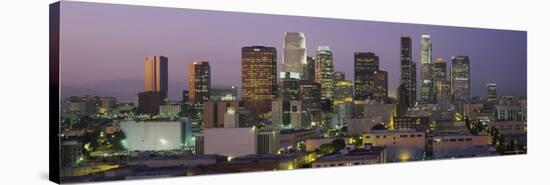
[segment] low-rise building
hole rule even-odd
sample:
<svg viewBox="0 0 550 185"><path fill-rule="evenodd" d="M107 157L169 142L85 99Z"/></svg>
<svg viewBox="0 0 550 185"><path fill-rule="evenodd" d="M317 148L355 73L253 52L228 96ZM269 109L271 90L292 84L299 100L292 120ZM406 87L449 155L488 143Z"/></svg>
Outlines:
<svg viewBox="0 0 550 185"><path fill-rule="evenodd" d="M363 135L363 143L366 145L371 145L377 147L386 147L387 159L389 161L406 161L423 160L425 153L426 141L426 137L425 132L421 132L414 130L372 130L372 131Z"/></svg>
<svg viewBox="0 0 550 185"><path fill-rule="evenodd" d="M245 128L208 128L204 129L204 154L208 155L210 154L214 154L226 156L233 158L252 154L256 154L257 150L257 146L258 130L254 127L247 127Z"/></svg>
<svg viewBox="0 0 550 185"><path fill-rule="evenodd" d="M345 166L359 165L370 164L377 164L386 162L386 155L384 147L369 147L365 149L358 149L347 152L328 155L318 158L312 163L311 162L311 167L314 168L328 167Z"/></svg>
<svg viewBox="0 0 550 185"><path fill-rule="evenodd" d="M444 132L438 132L434 133L432 141L432 154L434 159L467 157L486 156L495 155L494 149L490 145L491 140L490 136L485 134L473 135L468 132L454 131L448 131Z"/></svg>
<svg viewBox="0 0 550 185"><path fill-rule="evenodd" d="M351 135L359 135L371 131L373 127L374 126L380 123L381 122L375 121L378 119L366 118L362 118L358 119L356 118L354 119L348 119L346 120L347 128L347 133Z"/></svg>
<svg viewBox="0 0 550 185"><path fill-rule="evenodd" d="M262 171L285 170L290 170L298 168L303 165L307 164L307 156L303 153L293 153L291 154L259 154L249 155L238 157L232 158L227 162L218 163L211 165L205 166L205 171L212 173L222 173L241 172Z"/></svg>
<svg viewBox="0 0 550 185"><path fill-rule="evenodd" d="M497 129L498 130L500 134L522 134L526 133L526 127L525 122L521 121L492 121L487 123L489 128L493 127Z"/></svg>
<svg viewBox="0 0 550 185"><path fill-rule="evenodd" d="M181 121L138 121L140 122L132 121L123 121L119 123L121 128L124 133L125 133L126 137L123 144L128 150L133 151L148 151L171 150L177 150L181 149L183 141L182 133L184 133L182 123Z"/></svg>

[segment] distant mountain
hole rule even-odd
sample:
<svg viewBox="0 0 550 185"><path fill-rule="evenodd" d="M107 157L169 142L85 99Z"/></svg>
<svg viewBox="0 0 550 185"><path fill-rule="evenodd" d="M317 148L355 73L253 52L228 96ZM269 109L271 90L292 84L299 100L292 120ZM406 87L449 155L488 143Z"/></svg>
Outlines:
<svg viewBox="0 0 550 185"><path fill-rule="evenodd" d="M93 83L80 85L70 85L72 86L64 85L61 86L61 96L64 98L71 96L80 96L86 94L96 96L109 96L116 97L120 101L127 102L131 102L134 100L134 96L143 90L143 80L139 79L114 79L116 80L101 81ZM173 82L169 81L168 87L169 89L168 96L170 100L174 100L178 101L182 99L182 90L188 85L183 82Z"/></svg>

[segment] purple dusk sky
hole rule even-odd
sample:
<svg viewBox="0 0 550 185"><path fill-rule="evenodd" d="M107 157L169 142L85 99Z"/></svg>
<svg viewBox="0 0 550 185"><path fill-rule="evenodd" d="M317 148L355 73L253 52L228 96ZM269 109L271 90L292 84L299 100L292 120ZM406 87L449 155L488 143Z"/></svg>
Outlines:
<svg viewBox="0 0 550 185"><path fill-rule="evenodd" d="M172 100L181 100L180 92L187 87L187 65L196 60L209 61L212 69L212 82L214 87L234 85L240 86L241 76L241 50L243 46L259 45L276 47L278 55L278 71L282 69L281 61L284 32L305 32L308 56L314 56L318 46L327 45L333 50L335 71L345 71L347 80L353 80L353 52L376 52L380 59L380 69L389 72L389 96L395 95L400 73L399 63L400 35L412 36L413 42L413 58L417 63L417 72L420 76L420 34L425 33L432 35L433 57L443 57L450 71L451 55L469 55L471 63L471 92L473 96L485 96L485 83L497 83L499 95L527 95L527 33L522 31L512 31L379 22L243 13L135 6L74 2L61 2L61 83L63 96L86 92L108 95L110 93L126 101L132 100L133 96L143 90L144 58L149 55L161 55L169 57L169 95Z"/></svg>

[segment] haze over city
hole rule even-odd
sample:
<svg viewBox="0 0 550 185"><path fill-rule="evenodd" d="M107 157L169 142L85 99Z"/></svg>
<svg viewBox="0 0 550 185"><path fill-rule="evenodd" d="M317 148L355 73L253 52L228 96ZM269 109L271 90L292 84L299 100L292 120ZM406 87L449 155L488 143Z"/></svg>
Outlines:
<svg viewBox="0 0 550 185"><path fill-rule="evenodd" d="M169 79L168 95L171 100L181 100L181 91L187 88L187 64L197 60L209 61L211 66L213 87L234 85L241 86L241 48L245 46L260 45L277 48L277 70L282 71L282 47L285 32L304 32L308 56L314 56L318 46L327 45L333 50L335 71L345 71L347 80L353 80L353 52L375 52L380 58L380 69L388 72L388 90L390 96L394 96L399 80L399 62L400 36L405 35L412 37L413 59L417 64L417 71L420 71L420 37L422 33L430 34L433 47L433 58L441 57L450 65L452 55L466 55L470 57L471 64L471 97L486 95L486 83L496 83L500 94L526 96L527 89L526 32L485 29L479 29L365 21L287 16L212 11L116 5L104 6L100 4L66 2L62 7L63 13L61 20L61 83L63 95L79 95L88 91L94 94L115 96L123 101L131 101L136 93L143 89L143 64L145 56L160 55L168 57Z"/></svg>

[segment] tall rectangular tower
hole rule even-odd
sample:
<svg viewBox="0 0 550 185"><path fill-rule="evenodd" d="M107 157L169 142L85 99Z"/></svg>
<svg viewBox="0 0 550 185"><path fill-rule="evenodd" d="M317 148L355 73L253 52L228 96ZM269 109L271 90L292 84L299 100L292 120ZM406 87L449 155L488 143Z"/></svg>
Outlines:
<svg viewBox="0 0 550 185"><path fill-rule="evenodd" d="M407 102L407 107L413 107L416 103L417 92L416 67L416 63L412 59L412 42L410 37L406 36L402 36L400 43L401 47L400 49L401 53L400 60L401 58L400 65L401 74L400 77L400 84L405 86L400 92L402 97L406 97L407 99L406 104Z"/></svg>
<svg viewBox="0 0 550 185"><path fill-rule="evenodd" d="M432 49L431 36L426 34L422 34L421 39L421 97L421 101L427 103L433 103L434 98L433 85L433 74L432 65L433 67L432 58Z"/></svg>
<svg viewBox="0 0 550 185"><path fill-rule="evenodd" d="M373 99L374 87L374 78L375 72L377 72L379 68L379 57L375 53L369 52L354 52L354 77L355 99L360 100Z"/></svg>
<svg viewBox="0 0 550 185"><path fill-rule="evenodd" d="M196 61L192 63L188 66L189 74L188 72L189 78L188 77L189 82L189 101L196 104L202 104L206 101L208 101L210 97L211 81L211 69L208 61Z"/></svg>
<svg viewBox="0 0 550 185"><path fill-rule="evenodd" d="M283 51L284 52L283 57L283 72L294 72L300 74L300 77L304 75L303 67L307 62L307 57L305 41L305 37L304 33L298 32L285 32Z"/></svg>
<svg viewBox="0 0 550 185"><path fill-rule="evenodd" d="M144 92L168 92L168 58L164 56L146 56L145 59L145 68L144 88Z"/></svg>
<svg viewBox="0 0 550 185"><path fill-rule="evenodd" d="M249 47L243 47L241 53L242 54L241 58L242 62L241 66L242 78L241 82L242 94L241 100L243 101L245 107L255 116L261 115L271 111L271 102L277 95L277 55L275 47L255 46L251 46Z"/></svg>
<svg viewBox="0 0 550 185"><path fill-rule="evenodd" d="M470 61L468 56L452 56L451 75L451 89L454 95L454 100L463 102L469 100L470 96Z"/></svg>

